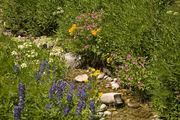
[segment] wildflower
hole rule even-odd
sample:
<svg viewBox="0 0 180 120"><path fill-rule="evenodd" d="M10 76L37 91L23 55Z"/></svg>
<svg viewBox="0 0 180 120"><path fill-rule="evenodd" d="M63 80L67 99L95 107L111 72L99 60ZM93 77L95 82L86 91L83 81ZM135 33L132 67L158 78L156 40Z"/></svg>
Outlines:
<svg viewBox="0 0 180 120"><path fill-rule="evenodd" d="M174 12L173 15L179 15L179 13L178 12Z"/></svg>
<svg viewBox="0 0 180 120"><path fill-rule="evenodd" d="M98 92L98 97L100 97L104 94L101 92L99 94Z"/></svg>
<svg viewBox="0 0 180 120"><path fill-rule="evenodd" d="M99 28L96 30L91 30L91 33L93 36L97 36L97 33L100 32L101 29Z"/></svg>
<svg viewBox="0 0 180 120"><path fill-rule="evenodd" d="M81 99L78 103L76 110L76 114L79 115L80 115L83 109L84 103Z"/></svg>
<svg viewBox="0 0 180 120"><path fill-rule="evenodd" d="M25 46L23 45L18 45L18 48L21 50L25 48Z"/></svg>
<svg viewBox="0 0 180 120"><path fill-rule="evenodd" d="M20 83L19 84L19 103L18 104L20 108L23 108L24 106L25 92L25 88L24 84Z"/></svg>
<svg viewBox="0 0 180 120"><path fill-rule="evenodd" d="M108 57L106 61L107 63L111 63L112 61L112 57Z"/></svg>
<svg viewBox="0 0 180 120"><path fill-rule="evenodd" d="M64 109L64 116L66 116L70 111L70 107L67 105Z"/></svg>
<svg viewBox="0 0 180 120"><path fill-rule="evenodd" d="M58 102L60 102L63 96L63 92L65 87L66 87L66 82L62 81L59 81L57 84L57 94Z"/></svg>
<svg viewBox="0 0 180 120"><path fill-rule="evenodd" d="M26 63L22 63L21 66L21 68L26 68L27 66L27 64Z"/></svg>
<svg viewBox="0 0 180 120"><path fill-rule="evenodd" d="M77 25L75 24L71 25L73 26L67 31L71 34L69 35L73 35L74 31L77 29Z"/></svg>
<svg viewBox="0 0 180 120"><path fill-rule="evenodd" d="M128 54L127 56L127 60L130 60L132 58L131 54Z"/></svg>
<svg viewBox="0 0 180 120"><path fill-rule="evenodd" d="M170 10L165 13L169 14L172 14L174 12Z"/></svg>
<svg viewBox="0 0 180 120"><path fill-rule="evenodd" d="M95 102L96 101L92 100L90 102L90 109L91 113L95 114Z"/></svg>
<svg viewBox="0 0 180 120"><path fill-rule="evenodd" d="M93 72L95 71L95 68L89 67L89 70Z"/></svg>
<svg viewBox="0 0 180 120"><path fill-rule="evenodd" d="M15 106L14 109L14 120L20 120L21 112L21 108L19 106Z"/></svg>
<svg viewBox="0 0 180 120"><path fill-rule="evenodd" d="M84 80L85 83L89 82L88 81L88 79Z"/></svg>
<svg viewBox="0 0 180 120"><path fill-rule="evenodd" d="M55 93L56 89L56 85L55 81L54 81L49 91L49 98L52 99L53 97L53 93Z"/></svg>
<svg viewBox="0 0 180 120"><path fill-rule="evenodd" d="M101 72L100 70L96 70L93 74L90 74L90 76L97 76L102 73Z"/></svg>
<svg viewBox="0 0 180 120"><path fill-rule="evenodd" d="M15 56L19 54L15 51L13 51L12 50L11 55L15 55Z"/></svg>

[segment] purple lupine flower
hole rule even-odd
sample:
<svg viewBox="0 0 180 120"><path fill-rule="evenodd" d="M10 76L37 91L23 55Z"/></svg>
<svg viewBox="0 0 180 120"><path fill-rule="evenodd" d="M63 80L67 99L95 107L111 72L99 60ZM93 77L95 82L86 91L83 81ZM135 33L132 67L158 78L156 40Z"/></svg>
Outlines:
<svg viewBox="0 0 180 120"><path fill-rule="evenodd" d="M40 66L39 71L35 74L36 80L40 80L41 77L44 71L47 64L47 61L42 61L40 64Z"/></svg>
<svg viewBox="0 0 180 120"><path fill-rule="evenodd" d="M49 98L52 99L53 97L54 92L55 94L56 89L56 85L55 81L54 81L49 91Z"/></svg>
<svg viewBox="0 0 180 120"><path fill-rule="evenodd" d="M83 101L80 100L78 103L76 110L76 114L79 115L80 115L83 109L84 104Z"/></svg>
<svg viewBox="0 0 180 120"><path fill-rule="evenodd" d="M67 104L67 106L65 106L64 111L64 116L65 116L70 112L70 108Z"/></svg>
<svg viewBox="0 0 180 120"><path fill-rule="evenodd" d="M92 100L90 102L90 109L91 113L95 114L95 102L96 101Z"/></svg>
<svg viewBox="0 0 180 120"><path fill-rule="evenodd" d="M57 94L58 102L60 102L63 96L63 92L65 87L66 87L67 83L63 81L58 81L57 88Z"/></svg>
<svg viewBox="0 0 180 120"><path fill-rule="evenodd" d="M21 112L21 108L19 106L15 106L14 109L14 120L20 120Z"/></svg>
<svg viewBox="0 0 180 120"><path fill-rule="evenodd" d="M83 100L84 100L86 96L86 86L83 86L80 90L79 88L78 95L82 101Z"/></svg>
<svg viewBox="0 0 180 120"><path fill-rule="evenodd" d="M23 83L19 83L19 101L18 105L22 110L24 106L25 94L25 85Z"/></svg>

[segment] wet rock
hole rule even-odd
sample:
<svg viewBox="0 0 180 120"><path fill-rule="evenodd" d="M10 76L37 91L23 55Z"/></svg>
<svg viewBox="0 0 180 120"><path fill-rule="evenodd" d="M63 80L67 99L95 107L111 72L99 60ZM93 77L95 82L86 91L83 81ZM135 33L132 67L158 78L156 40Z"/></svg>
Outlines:
<svg viewBox="0 0 180 120"><path fill-rule="evenodd" d="M103 116L110 116L112 113L109 111L105 111Z"/></svg>
<svg viewBox="0 0 180 120"><path fill-rule="evenodd" d="M123 104L123 102L121 98L121 94L119 93L104 93L106 94L102 94L101 98L100 96L100 101L105 104Z"/></svg>
<svg viewBox="0 0 180 120"><path fill-rule="evenodd" d="M102 73L98 75L97 78L98 79L103 79L105 75L105 73Z"/></svg>
<svg viewBox="0 0 180 120"><path fill-rule="evenodd" d="M100 106L99 112L100 111L101 112L107 110L107 105L103 104Z"/></svg>
<svg viewBox="0 0 180 120"><path fill-rule="evenodd" d="M78 82L86 82L88 79L88 75L87 74L84 74L76 76L74 80Z"/></svg>

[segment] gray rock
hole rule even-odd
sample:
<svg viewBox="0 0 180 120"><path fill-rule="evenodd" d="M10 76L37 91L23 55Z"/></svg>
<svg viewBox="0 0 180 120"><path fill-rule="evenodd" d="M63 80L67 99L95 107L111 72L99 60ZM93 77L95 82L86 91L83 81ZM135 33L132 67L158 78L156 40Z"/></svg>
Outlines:
<svg viewBox="0 0 180 120"><path fill-rule="evenodd" d="M87 74L84 74L76 76L74 80L78 82L86 82L87 79L88 81L88 75Z"/></svg>
<svg viewBox="0 0 180 120"><path fill-rule="evenodd" d="M103 104L102 104L99 109L100 112L107 110L107 105Z"/></svg>
<svg viewBox="0 0 180 120"><path fill-rule="evenodd" d="M121 98L121 94L119 93L107 93L103 94L100 98L100 101L105 104L123 104L123 102Z"/></svg>
<svg viewBox="0 0 180 120"><path fill-rule="evenodd" d="M81 57L79 56L77 56L71 53L66 53L64 56L66 62L68 67L70 68L74 68L78 66L79 64L80 66L80 61Z"/></svg>
<svg viewBox="0 0 180 120"><path fill-rule="evenodd" d="M103 117L104 113L105 112L99 112L97 113L98 117L101 117L99 118Z"/></svg>
<svg viewBox="0 0 180 120"><path fill-rule="evenodd" d="M105 73L102 73L98 75L97 78L98 79L103 79L105 75Z"/></svg>
<svg viewBox="0 0 180 120"><path fill-rule="evenodd" d="M113 81L112 83L111 81L111 86L113 90L115 89L116 90L120 88L120 85L118 83Z"/></svg>
<svg viewBox="0 0 180 120"><path fill-rule="evenodd" d="M111 74L110 70L106 68L103 68L103 72L110 76Z"/></svg>
<svg viewBox="0 0 180 120"><path fill-rule="evenodd" d="M114 80L110 77L107 77L106 80L111 82L112 81Z"/></svg>
<svg viewBox="0 0 180 120"><path fill-rule="evenodd" d="M103 116L110 116L112 113L109 111L105 111Z"/></svg>

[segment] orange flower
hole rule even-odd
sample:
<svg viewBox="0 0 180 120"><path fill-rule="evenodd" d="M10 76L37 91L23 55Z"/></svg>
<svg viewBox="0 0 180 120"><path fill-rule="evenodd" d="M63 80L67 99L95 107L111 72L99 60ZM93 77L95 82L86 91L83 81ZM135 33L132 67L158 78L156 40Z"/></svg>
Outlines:
<svg viewBox="0 0 180 120"><path fill-rule="evenodd" d="M96 30L91 30L91 33L93 36L97 36L97 33L100 32L101 29L99 28Z"/></svg>
<svg viewBox="0 0 180 120"><path fill-rule="evenodd" d="M74 23L68 31L70 34L71 35L73 35L74 31L77 29L77 25L75 24Z"/></svg>

